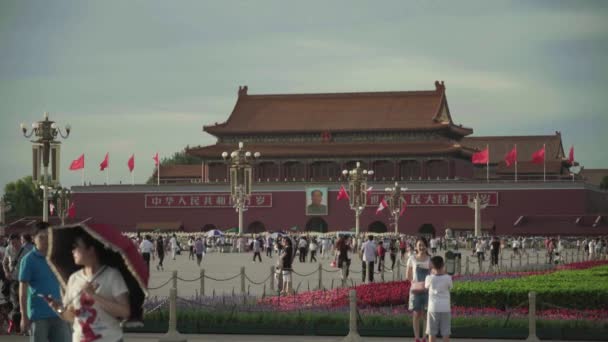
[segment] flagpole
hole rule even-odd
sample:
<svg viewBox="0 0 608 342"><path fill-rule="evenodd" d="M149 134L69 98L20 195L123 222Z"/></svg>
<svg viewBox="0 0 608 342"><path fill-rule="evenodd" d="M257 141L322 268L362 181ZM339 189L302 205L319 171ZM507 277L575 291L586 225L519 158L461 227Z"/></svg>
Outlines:
<svg viewBox="0 0 608 342"><path fill-rule="evenodd" d="M543 181L546 182L546 144L543 144Z"/></svg>
<svg viewBox="0 0 608 342"><path fill-rule="evenodd" d="M134 185L134 171L135 170L131 171L132 181L132 185Z"/></svg>
<svg viewBox="0 0 608 342"><path fill-rule="evenodd" d="M486 166L487 172L487 183L489 183L489 163L490 155L489 144L487 144L488 157L486 161L487 162Z"/></svg>
<svg viewBox="0 0 608 342"><path fill-rule="evenodd" d="M85 183L85 170L83 166L82 170L82 174L81 172L82 176L82 184L84 187Z"/></svg>
<svg viewBox="0 0 608 342"><path fill-rule="evenodd" d="M518 170L517 169L518 165L517 156L517 144L515 144L515 153L516 151L515 156L515 182L517 182L517 174Z"/></svg>
<svg viewBox="0 0 608 342"><path fill-rule="evenodd" d="M109 169L110 168L106 167L106 185L109 185Z"/></svg>
<svg viewBox="0 0 608 342"><path fill-rule="evenodd" d="M157 163L157 186L159 186L160 182L160 163Z"/></svg>

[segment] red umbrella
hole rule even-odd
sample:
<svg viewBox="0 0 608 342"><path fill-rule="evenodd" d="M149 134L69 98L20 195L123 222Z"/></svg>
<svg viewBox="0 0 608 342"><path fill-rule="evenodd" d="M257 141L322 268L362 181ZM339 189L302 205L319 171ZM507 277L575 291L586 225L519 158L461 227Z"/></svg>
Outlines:
<svg viewBox="0 0 608 342"><path fill-rule="evenodd" d="M106 225L91 224L91 225L78 224L65 226L55 226L50 229L49 240L49 248L47 254L47 259L52 269L56 275L61 285L65 289L70 275L81 268L73 262L72 247L75 242L76 237L84 231L106 247L103 256L103 264L117 269L123 277L129 290L131 313L130 321L143 321L142 305L146 296L149 277L149 271L136 245L128 238L124 236L118 230Z"/></svg>

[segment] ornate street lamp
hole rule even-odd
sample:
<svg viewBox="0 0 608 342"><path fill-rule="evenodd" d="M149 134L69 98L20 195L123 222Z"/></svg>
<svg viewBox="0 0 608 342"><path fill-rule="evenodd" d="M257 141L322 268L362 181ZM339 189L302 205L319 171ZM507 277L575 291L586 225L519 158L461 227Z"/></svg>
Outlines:
<svg viewBox="0 0 608 342"><path fill-rule="evenodd" d="M6 222L6 213L11 210L12 207L11 207L10 203L5 200L5 196L1 196L3 197L0 197L0 226L4 225Z"/></svg>
<svg viewBox="0 0 608 342"><path fill-rule="evenodd" d="M402 195L403 192L407 191L407 188L402 188L395 182L395 186L391 188L389 187L385 188L386 195L385 197L387 201L388 207L395 225L395 234L398 234L398 221L401 214L402 209L405 204L405 199Z"/></svg>
<svg viewBox="0 0 608 342"><path fill-rule="evenodd" d="M66 140L71 132L71 127L69 124L65 126L65 134L55 122L49 120L47 111L44 114L44 120L32 123L32 128L29 134L26 125L22 123L20 127L25 138L29 138L35 135L36 140L30 140L33 144L33 181L39 185L43 190L43 221L48 222L48 191L50 187L59 185L60 161L60 142L54 139L59 135ZM49 162L51 163L52 169L50 177L48 172ZM40 173L42 167L42 178Z"/></svg>
<svg viewBox="0 0 608 342"><path fill-rule="evenodd" d="M367 180L368 176L372 176L374 174L374 170L365 170L360 167L360 162L356 162L356 167L351 170L343 170L342 174L348 177L349 185L349 189L348 191L350 208L355 211L356 224L355 229L356 234L358 237L360 230L360 226L359 221L360 215L367 203Z"/></svg>
<svg viewBox="0 0 608 342"><path fill-rule="evenodd" d="M228 152L222 152L221 157L229 164L230 172L230 186L231 198L238 213L239 229L239 234L243 234L243 212L250 197L252 192L252 166L255 159L260 158L261 154L257 152L252 153L243 149L243 143L239 141L238 149L228 154Z"/></svg>
<svg viewBox="0 0 608 342"><path fill-rule="evenodd" d="M59 216L61 220L61 224L65 226L65 219L68 215L70 205L71 195L71 190L63 188L56 191L55 194L57 197L57 211Z"/></svg>

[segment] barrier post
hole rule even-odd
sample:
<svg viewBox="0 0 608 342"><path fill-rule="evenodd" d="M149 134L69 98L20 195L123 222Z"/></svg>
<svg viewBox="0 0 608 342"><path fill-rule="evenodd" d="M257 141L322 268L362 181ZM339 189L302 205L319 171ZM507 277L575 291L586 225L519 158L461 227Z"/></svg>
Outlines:
<svg viewBox="0 0 608 342"><path fill-rule="evenodd" d="M346 274L346 270L347 264L345 260L342 264L342 287L346 287L347 278ZM373 273L373 270L372 271Z"/></svg>
<svg viewBox="0 0 608 342"><path fill-rule="evenodd" d="M270 288L271 292L274 292L274 284L275 270L275 266L271 266L270 269Z"/></svg>
<svg viewBox="0 0 608 342"><path fill-rule="evenodd" d="M469 256L466 256L465 269L465 275L469 275Z"/></svg>
<svg viewBox="0 0 608 342"><path fill-rule="evenodd" d="M324 289L323 288L322 271L322 265L320 262L318 265L318 290Z"/></svg>
<svg viewBox="0 0 608 342"><path fill-rule="evenodd" d="M536 333L536 293L534 292L529 292L529 335L526 341L540 341L537 336Z"/></svg>
<svg viewBox="0 0 608 342"><path fill-rule="evenodd" d="M200 274L200 292L199 292L201 297L204 297L205 295L205 270L203 269L201 269Z"/></svg>
<svg viewBox="0 0 608 342"><path fill-rule="evenodd" d="M169 307L169 328L167 333L159 339L159 342L187 342L187 339L177 331L177 314L176 310L177 292L176 288L171 288L169 298L170 302ZM176 274L176 272L173 273Z"/></svg>
<svg viewBox="0 0 608 342"><path fill-rule="evenodd" d="M241 294L245 294L246 290L245 273L245 267L241 267Z"/></svg>
<svg viewBox="0 0 608 342"><path fill-rule="evenodd" d="M349 328L349 332L347 336L341 341L345 342L358 342L363 340L358 333L357 322L357 310L356 293L355 289L349 291L350 309Z"/></svg>

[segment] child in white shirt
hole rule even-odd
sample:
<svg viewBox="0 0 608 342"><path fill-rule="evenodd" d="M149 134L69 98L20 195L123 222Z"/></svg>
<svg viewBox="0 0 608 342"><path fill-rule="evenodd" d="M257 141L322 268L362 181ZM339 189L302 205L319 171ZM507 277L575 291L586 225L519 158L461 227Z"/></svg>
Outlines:
<svg viewBox="0 0 608 342"><path fill-rule="evenodd" d="M429 291L426 334L429 335L429 342L437 341L437 336L440 332L444 342L449 341L449 337L451 333L451 318L450 291L452 287L452 277L445 273L444 264L444 259L440 256L435 256L431 258L432 271L430 275L425 278L425 286Z"/></svg>

